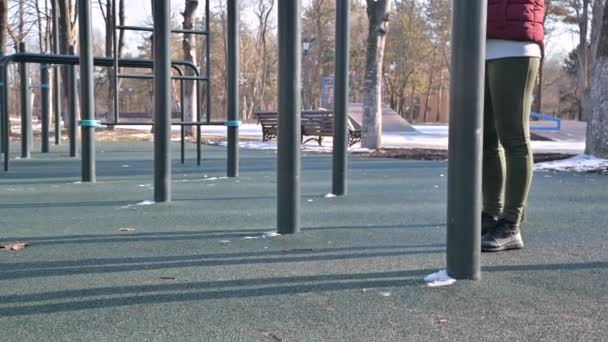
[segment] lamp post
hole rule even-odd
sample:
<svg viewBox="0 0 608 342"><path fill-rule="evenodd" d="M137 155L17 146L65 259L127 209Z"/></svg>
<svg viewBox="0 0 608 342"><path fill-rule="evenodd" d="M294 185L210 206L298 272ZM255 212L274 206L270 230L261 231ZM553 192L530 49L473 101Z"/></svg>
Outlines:
<svg viewBox="0 0 608 342"><path fill-rule="evenodd" d="M308 38L304 38L302 41L302 45L304 56L307 56L310 49L311 44L314 40L314 38L310 39Z"/></svg>
<svg viewBox="0 0 608 342"><path fill-rule="evenodd" d="M303 108L309 108L312 106L311 102L312 95L312 91L310 88L310 77L308 71L308 62L307 57L311 47L312 42L314 42L315 38L302 38L302 48L304 59L303 65L304 81L302 92L303 94Z"/></svg>

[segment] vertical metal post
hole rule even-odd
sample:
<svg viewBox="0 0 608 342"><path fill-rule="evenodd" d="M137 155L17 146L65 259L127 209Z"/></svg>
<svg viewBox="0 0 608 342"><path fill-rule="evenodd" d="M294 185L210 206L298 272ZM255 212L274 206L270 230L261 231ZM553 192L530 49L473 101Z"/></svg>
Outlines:
<svg viewBox="0 0 608 342"><path fill-rule="evenodd" d="M155 128L154 132L155 162L154 193L155 202L171 202L171 157L170 152L171 126L170 122L171 104L170 94L171 90L171 74L170 70L171 66L170 55L170 15L171 11L170 7L169 0L154 0L153 12L154 30L154 40L153 44L154 48L154 52L153 56L154 62L154 120Z"/></svg>
<svg viewBox="0 0 608 342"><path fill-rule="evenodd" d="M80 100L81 113L82 119L81 123L82 141L82 182L96 182L95 165L95 128L94 119L95 119L93 66L93 58L91 26L91 17L90 0L79 0L79 36L80 58L81 95Z"/></svg>
<svg viewBox="0 0 608 342"><path fill-rule="evenodd" d="M180 129L180 154L181 164L185 164L185 126L181 124ZM184 93L184 81L182 78L179 83L180 83L180 120L182 123L185 122L184 98L185 94Z"/></svg>
<svg viewBox="0 0 608 342"><path fill-rule="evenodd" d="M333 144L333 166L332 171L333 175L332 188L332 193L336 195L346 195L347 158L348 140L347 127L349 92L349 34L350 24L349 22L350 10L349 0L336 0L336 45L335 68L334 101L334 123L333 127L334 131Z"/></svg>
<svg viewBox="0 0 608 342"><path fill-rule="evenodd" d="M31 158L32 133L32 125L31 102L31 96L29 86L28 64L22 62L19 69L20 73L21 94L20 98L21 100L21 158ZM19 53L25 53L26 51L25 43L21 42L19 45Z"/></svg>
<svg viewBox="0 0 608 342"><path fill-rule="evenodd" d="M228 108L227 118L228 122L227 129L227 142L228 146L227 155L227 177L237 177L239 173L239 165L238 161L239 155L239 129L238 125L239 109L239 80L240 76L239 65L239 11L238 0L230 0L227 2L228 30L228 44L227 48L228 70Z"/></svg>
<svg viewBox="0 0 608 342"><path fill-rule="evenodd" d="M77 90L76 69L75 65L70 65L68 68L68 84L69 88L68 105L69 127L68 131L69 139L69 153L70 157L76 157L77 147L77 136L76 132L77 126ZM69 55L75 55L75 49L73 45L69 45Z"/></svg>
<svg viewBox="0 0 608 342"><path fill-rule="evenodd" d="M3 102L2 100L3 111L2 109L3 117L3 122L4 132L5 132L3 137L4 141L3 145L4 151L4 171L8 171L8 167L10 150L10 136L11 132L10 127L10 117L8 109L9 107L9 99L8 70L8 63L5 63L2 67L3 84L2 93Z"/></svg>
<svg viewBox="0 0 608 342"><path fill-rule="evenodd" d="M278 84L279 96L278 102L279 116L277 189L278 194L277 217L278 233L285 234L297 233L300 229L300 170L301 166L300 155L301 115L301 17L301 0L279 1L278 8L279 80Z"/></svg>
<svg viewBox="0 0 608 342"><path fill-rule="evenodd" d="M41 151L43 153L49 153L49 130L50 122L49 94L49 77L48 64L40 64L40 82L41 104Z"/></svg>
<svg viewBox="0 0 608 342"><path fill-rule="evenodd" d="M112 80L114 91L113 103L114 121L116 123L118 123L120 119L120 113L119 98L120 94L119 79L120 68L118 62L120 57L118 49L118 42L116 26L117 26L117 14L116 16L117 1L113 1L112 4L111 22L112 24L112 49L114 58L113 63L113 69Z"/></svg>
<svg viewBox="0 0 608 342"><path fill-rule="evenodd" d="M210 22L210 0L206 0L205 5L205 16L206 20L205 25L205 30L207 34L205 41L206 42L205 55L206 79L207 77L206 90L206 109L207 113L206 119L208 123L211 122L211 109L212 111L211 102L211 66L210 53L211 45ZM200 144L200 140L198 143Z"/></svg>
<svg viewBox="0 0 608 342"><path fill-rule="evenodd" d="M202 81L197 79L196 84L197 113L196 118L198 123L202 120L201 114L202 108L201 109L202 97ZM201 166L201 147L202 149L201 142L202 144L201 137L201 126L199 123L196 127L197 132L196 133L197 158L197 166ZM200 67L199 70L199 76L201 75L200 72Z"/></svg>
<svg viewBox="0 0 608 342"><path fill-rule="evenodd" d="M4 124L4 109L3 105L4 101L4 90L5 84L3 68L0 67L0 153L4 154L4 135L6 134ZM0 60L1 60L3 56L2 50L0 47Z"/></svg>
<svg viewBox="0 0 608 342"><path fill-rule="evenodd" d="M55 126L54 125L55 145L59 145L61 141L61 100L60 77L60 66L54 66L53 91L53 107ZM53 23L52 28L53 50L53 54L59 54L59 25L58 4L58 0L50 0L53 1L52 12L52 17Z"/></svg>
<svg viewBox="0 0 608 342"><path fill-rule="evenodd" d="M481 198L483 119L485 64L486 16L487 0L454 0L453 4L451 53L452 53L449 142L447 233L447 270L450 276L459 279L480 279L480 270Z"/></svg>

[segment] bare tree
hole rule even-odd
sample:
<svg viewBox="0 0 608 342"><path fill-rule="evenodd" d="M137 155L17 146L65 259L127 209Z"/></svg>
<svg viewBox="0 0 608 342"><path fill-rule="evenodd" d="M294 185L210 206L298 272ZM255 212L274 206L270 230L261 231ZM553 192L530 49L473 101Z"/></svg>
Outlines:
<svg viewBox="0 0 608 342"><path fill-rule="evenodd" d="M56 2L58 7L59 21L59 54L69 54L69 45L75 45L75 31L78 12L74 0L55 0L51 2ZM67 126L68 122L67 104L69 91L69 87L68 82L64 81L68 79L67 67L61 67L61 74L62 94L61 104L62 112L62 118L65 126Z"/></svg>
<svg viewBox="0 0 608 342"><path fill-rule="evenodd" d="M195 114L197 110L197 104L195 100L195 81L183 81L184 93L184 103L185 121L193 121L196 119ZM185 5L184 12L182 12L183 19L183 30L194 30L194 21L196 10L199 4L199 0L185 0ZM197 60L196 55L196 41L193 34L188 33L184 33L183 36L182 44L184 60L191 62L195 62ZM194 135L194 125L186 129L187 135ZM186 71L186 75L191 76L195 76L194 71L187 67Z"/></svg>
<svg viewBox="0 0 608 342"><path fill-rule="evenodd" d="M267 108L265 99L267 90L267 86L269 74L270 61L268 60L269 54L268 34L271 29L270 17L274 7L274 0L253 0L253 12L256 18L257 32L255 39L253 58L254 68L251 79L248 79L250 99L249 104L249 108L243 108L247 111L245 119L249 119L252 115L254 110L263 108Z"/></svg>
<svg viewBox="0 0 608 342"><path fill-rule="evenodd" d="M366 56L366 87L367 93L364 100L364 109L362 127L362 147L376 149L381 147L382 119L382 75L385 42L389 26L389 15L391 7L391 0L367 0L367 9L369 25L368 32L368 40Z"/></svg>
<svg viewBox="0 0 608 342"><path fill-rule="evenodd" d="M7 45L8 23L8 0L0 0L0 51L2 55L6 55L7 49L6 50Z"/></svg>
<svg viewBox="0 0 608 342"><path fill-rule="evenodd" d="M599 29L597 35L592 49L595 53L595 58L592 75L592 85L590 97L592 109L590 118L588 121L588 128L586 153L594 155L599 157L608 158L608 2L606 2L602 8L603 15L600 15L599 9L596 15L602 20L597 19Z"/></svg>

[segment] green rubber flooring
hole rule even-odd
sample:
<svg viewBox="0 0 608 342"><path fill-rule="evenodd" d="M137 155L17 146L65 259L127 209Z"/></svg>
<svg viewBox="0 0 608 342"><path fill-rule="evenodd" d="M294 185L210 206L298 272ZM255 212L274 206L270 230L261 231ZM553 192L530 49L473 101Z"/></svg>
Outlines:
<svg viewBox="0 0 608 342"><path fill-rule="evenodd" d="M0 252L0 341L604 341L608 340L608 176L566 173L536 173L524 230L525 250L482 255L483 274L480 282L460 281L447 288L424 288L422 277L445 267L446 163L350 157L349 163L349 196L342 198L325 198L331 187L331 156L303 153L301 234L273 237L263 235L276 229L276 152L241 150L241 176L235 179L219 178L225 176L226 149L205 146L203 166L195 166L193 146L189 146L187 163L173 162L173 202L169 204L136 205L152 198L152 143L144 142L122 143L97 143L97 184L80 184L80 162L67 158L65 145L45 156L35 153L31 160L11 160L11 171L0 173L0 242L25 241L32 245L22 251ZM119 228L134 228L132 232L120 232Z"/></svg>

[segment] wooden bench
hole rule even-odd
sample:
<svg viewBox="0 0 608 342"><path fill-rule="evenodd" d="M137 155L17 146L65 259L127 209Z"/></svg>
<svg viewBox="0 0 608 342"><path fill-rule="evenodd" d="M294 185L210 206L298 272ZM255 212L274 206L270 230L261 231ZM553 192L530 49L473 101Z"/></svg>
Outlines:
<svg viewBox="0 0 608 342"><path fill-rule="evenodd" d="M309 141L316 141L321 146L324 137L333 136L333 112L326 110L304 110L301 114L301 140L303 144ZM278 129L278 113L275 111L258 111L254 113L258 120L258 123L262 125L263 137L264 142L276 138ZM347 121L348 137L349 146L353 145L361 140L361 127L349 116Z"/></svg>

